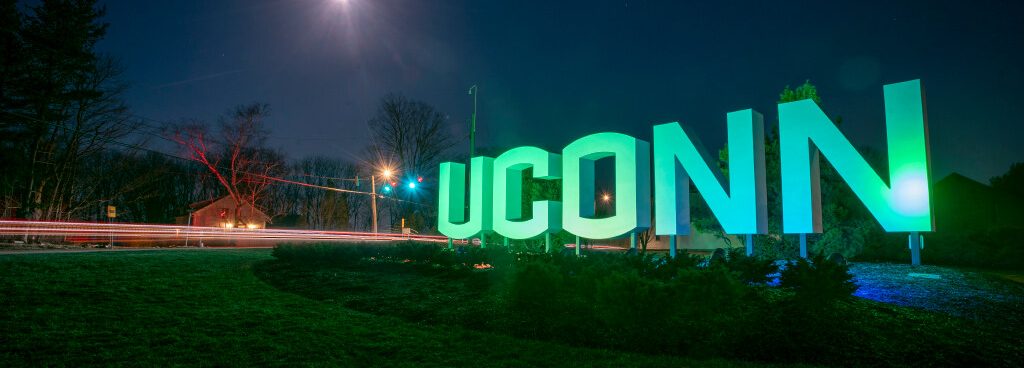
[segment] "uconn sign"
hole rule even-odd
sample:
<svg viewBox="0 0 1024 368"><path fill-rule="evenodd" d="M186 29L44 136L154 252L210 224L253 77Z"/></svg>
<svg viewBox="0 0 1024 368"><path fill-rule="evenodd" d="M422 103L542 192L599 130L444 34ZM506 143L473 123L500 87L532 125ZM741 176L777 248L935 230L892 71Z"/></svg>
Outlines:
<svg viewBox="0 0 1024 368"><path fill-rule="evenodd" d="M692 183L726 233L740 235L767 234L767 213L764 142L764 125L761 113L749 109L727 113L728 149L728 178L722 175L686 128L675 122L653 126L653 143L618 133L596 133L575 140L558 153L528 146L511 149L495 158L480 156L470 158L468 210L466 204L467 166L449 161L440 165L439 192L439 231L449 238L464 239L494 233L512 239L527 239L563 230L582 238L605 239L638 233L651 227L652 189L655 204L655 230L658 235L673 236L691 234L689 192ZM887 179L879 175L819 107L811 99L778 104L781 169L782 231L789 234L821 233L822 226L819 184L819 156L824 156L886 232L910 232L914 262L919 263L920 238L915 233L934 230L929 191L930 178L928 132L923 91L919 79L883 86L889 174ZM614 159L614 216L595 218L595 161L604 158ZM534 179L561 180L561 201L541 200L532 202L532 217L524 218L522 205L522 175L530 167Z"/></svg>

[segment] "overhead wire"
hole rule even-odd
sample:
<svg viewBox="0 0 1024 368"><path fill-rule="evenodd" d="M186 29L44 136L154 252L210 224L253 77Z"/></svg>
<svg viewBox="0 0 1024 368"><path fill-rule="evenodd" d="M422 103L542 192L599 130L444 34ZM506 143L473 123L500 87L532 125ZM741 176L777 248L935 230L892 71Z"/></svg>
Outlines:
<svg viewBox="0 0 1024 368"><path fill-rule="evenodd" d="M372 196L375 195L382 199L413 204L423 206L427 204L397 198L389 197L383 194L338 188L330 187L308 183L289 180L251 172L234 170L221 166L215 166L215 168L225 170L231 170L235 172L276 182L347 193L359 194ZM122 142L109 137L105 137L91 132L80 133L115 145L134 150L150 152L171 158L185 161L196 164L195 160L156 150L135 144ZM27 119L57 127L63 127L63 125L58 123L45 121L29 116L5 110L2 112L25 119ZM148 132L149 134L174 143L178 143L159 134Z"/></svg>

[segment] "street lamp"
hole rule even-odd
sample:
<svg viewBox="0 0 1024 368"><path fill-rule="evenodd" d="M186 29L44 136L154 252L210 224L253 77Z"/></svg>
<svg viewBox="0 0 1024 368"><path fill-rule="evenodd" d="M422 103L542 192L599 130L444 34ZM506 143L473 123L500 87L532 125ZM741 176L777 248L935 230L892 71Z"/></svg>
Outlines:
<svg viewBox="0 0 1024 368"><path fill-rule="evenodd" d="M371 196L372 218L372 229L373 233L378 233L377 208L377 191L375 181L377 175L371 175ZM385 179L390 179L394 172L389 168L384 168L380 175ZM386 184L384 188L383 187L384 192L390 192L391 188L390 184Z"/></svg>
<svg viewBox="0 0 1024 368"><path fill-rule="evenodd" d="M477 104L478 86L475 84L469 88L468 94L473 96L473 108L474 108L471 121L470 134L470 160L472 159L475 153L475 136L476 126L477 108Z"/></svg>
<svg viewBox="0 0 1024 368"><path fill-rule="evenodd" d="M599 198L599 202L595 201L594 205L595 209L595 215L606 216L612 211L612 196L607 192L602 192Z"/></svg>

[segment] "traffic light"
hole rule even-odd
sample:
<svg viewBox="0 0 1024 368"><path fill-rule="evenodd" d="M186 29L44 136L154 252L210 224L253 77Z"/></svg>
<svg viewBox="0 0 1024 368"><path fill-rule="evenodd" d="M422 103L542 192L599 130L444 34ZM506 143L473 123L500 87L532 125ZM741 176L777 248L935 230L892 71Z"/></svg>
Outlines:
<svg viewBox="0 0 1024 368"><path fill-rule="evenodd" d="M410 189L415 189L416 187L416 182L410 182L409 181L408 186Z"/></svg>
<svg viewBox="0 0 1024 368"><path fill-rule="evenodd" d="M390 184L385 184L382 189L382 190L384 193L388 193L391 191L392 187Z"/></svg>

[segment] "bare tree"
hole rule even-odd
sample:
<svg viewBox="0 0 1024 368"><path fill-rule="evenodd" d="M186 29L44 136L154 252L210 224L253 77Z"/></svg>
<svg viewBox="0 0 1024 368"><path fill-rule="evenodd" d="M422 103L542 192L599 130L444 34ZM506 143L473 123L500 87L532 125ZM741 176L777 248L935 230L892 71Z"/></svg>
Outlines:
<svg viewBox="0 0 1024 368"><path fill-rule="evenodd" d="M453 138L447 133L447 117L433 107L421 101L412 100L400 95L390 94L383 98L374 117L368 123L373 136L373 150L383 158L394 160L401 169L411 172L426 174L436 171L441 155L453 142Z"/></svg>
<svg viewBox="0 0 1024 368"><path fill-rule="evenodd" d="M269 107L265 104L254 103L247 105L240 105L220 120L219 129L221 140L214 140L207 125L196 121L169 127L166 134L169 138L178 143L189 159L202 165L236 203L235 218L241 222L249 219L241 219L241 207L246 204L258 207L264 202L267 191L273 180L285 171L284 160L281 154L264 146L267 133L263 126L263 121L269 114Z"/></svg>
<svg viewBox="0 0 1024 368"><path fill-rule="evenodd" d="M342 188L354 186L354 169L351 165L339 160L321 156L308 157L289 166L293 177L311 186L295 185L279 186L281 200L277 210L281 214L296 214L303 225L308 228L324 230L350 229L351 210L349 205L351 193L324 189L328 188Z"/></svg>
<svg viewBox="0 0 1024 368"><path fill-rule="evenodd" d="M381 160L393 163L403 176L400 180L414 180L421 177L428 178L436 177L436 173L443 154L455 141L449 133L447 116L428 104L399 95L389 94L382 99L375 116L367 123L374 137L370 151L375 155L370 162L376 163ZM400 218L420 222L414 225L421 228L427 226L436 215L436 206L425 206L424 202L436 201L435 188L423 186L419 189L397 194L407 201L395 202L389 204L392 224Z"/></svg>

